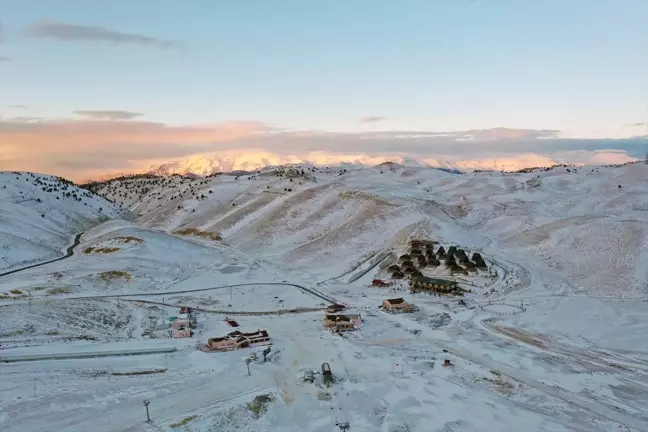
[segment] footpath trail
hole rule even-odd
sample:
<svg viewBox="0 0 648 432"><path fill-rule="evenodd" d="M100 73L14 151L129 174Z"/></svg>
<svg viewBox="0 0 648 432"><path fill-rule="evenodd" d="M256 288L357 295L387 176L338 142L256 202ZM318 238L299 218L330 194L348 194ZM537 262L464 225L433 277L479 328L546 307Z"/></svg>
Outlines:
<svg viewBox="0 0 648 432"><path fill-rule="evenodd" d="M0 277L2 277L17 273L34 268L42 266L63 260L69 258L74 255L74 250L80 243L81 236L84 234L83 232L76 235L73 244L67 248L65 255L59 258L54 259L23 267L11 270L6 272L0 273Z"/></svg>

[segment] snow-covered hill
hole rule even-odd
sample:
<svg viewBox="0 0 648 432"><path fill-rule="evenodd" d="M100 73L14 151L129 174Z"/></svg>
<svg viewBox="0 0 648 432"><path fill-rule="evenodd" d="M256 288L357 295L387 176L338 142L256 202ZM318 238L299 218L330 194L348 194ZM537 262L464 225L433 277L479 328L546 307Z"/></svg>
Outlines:
<svg viewBox="0 0 648 432"><path fill-rule="evenodd" d="M138 217L138 221L146 226L171 231L186 228L196 228L222 235L225 242L261 258L278 260L290 269L307 268L311 276L323 280L332 273L345 274L381 251L399 247L407 236L422 229L434 236L461 241L476 249L488 246L479 235L495 239L501 249L531 257L564 274L575 291L604 295L648 295L648 269L641 264L647 260L648 166L636 163L614 167L559 167L504 174L488 172L457 174L430 168L385 164L370 168L300 168L265 170L253 175L200 178L173 177L114 181L98 185L96 191L122 203Z"/></svg>
<svg viewBox="0 0 648 432"><path fill-rule="evenodd" d="M107 219L127 217L127 213L104 198L55 176L21 172L0 172L0 271L7 270L42 261L60 257L72 243L75 235Z"/></svg>
<svg viewBox="0 0 648 432"><path fill-rule="evenodd" d="M0 410L0 429L11 432L86 431L297 431L329 432L348 422L351 430L368 432L491 431L648 432L648 321L648 166L642 164L602 167L562 166L519 173L480 172L460 174L427 167L389 163L372 166L304 166L268 167L254 172L206 177L143 176L87 185L133 214L133 221L109 220L87 229L70 258L0 278L0 358L10 362L0 368L3 398ZM265 328L273 342L266 362L260 348L244 348L230 352L206 352L195 348L235 330L253 332ZM463 290L455 295L409 291L407 279L398 279L393 266L413 275L404 262L415 260L423 275L454 280ZM338 334L324 326L325 306L333 302L346 305L361 318L355 330ZM170 339L170 324L183 305L199 309L190 339ZM481 254L487 267L471 268L466 257L457 267L441 256L440 245L449 253L453 245L465 255ZM400 298L416 306L409 313L389 313L383 300ZM14 195L28 193L29 180L11 180ZM419 240L435 240L436 263ZM146 423L142 400L150 401L152 424ZM115 355L142 349L152 350L137 356ZM322 375L324 362L332 369L330 381ZM38 356L43 361L24 361L26 356Z"/></svg>

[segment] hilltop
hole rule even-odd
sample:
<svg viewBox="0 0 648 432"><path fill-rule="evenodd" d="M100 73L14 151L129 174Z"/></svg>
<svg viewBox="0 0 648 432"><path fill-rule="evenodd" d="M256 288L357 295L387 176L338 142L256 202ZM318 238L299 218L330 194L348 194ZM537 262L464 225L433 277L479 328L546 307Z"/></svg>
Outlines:
<svg viewBox="0 0 648 432"><path fill-rule="evenodd" d="M0 271L41 261L60 257L72 243L74 235L108 219L128 217L128 212L111 203L105 198L60 177L26 172L0 172L0 240Z"/></svg>

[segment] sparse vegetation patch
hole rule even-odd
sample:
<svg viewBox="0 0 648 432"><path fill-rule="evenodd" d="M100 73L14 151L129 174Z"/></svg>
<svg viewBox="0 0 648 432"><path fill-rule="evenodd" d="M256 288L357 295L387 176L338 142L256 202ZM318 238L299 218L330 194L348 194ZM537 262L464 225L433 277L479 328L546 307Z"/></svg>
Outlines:
<svg viewBox="0 0 648 432"><path fill-rule="evenodd" d="M17 289L14 289L9 292L16 295L21 295L22 293L23 292Z"/></svg>
<svg viewBox="0 0 648 432"><path fill-rule="evenodd" d="M196 228L187 228L185 229L173 232L177 235L190 236L194 236L203 238L216 241L222 240L222 238L219 234L202 231Z"/></svg>
<svg viewBox="0 0 648 432"><path fill-rule="evenodd" d="M103 254L115 252L120 250L119 248L113 247L105 247L101 248L97 247L89 247L84 250L84 254Z"/></svg>
<svg viewBox="0 0 648 432"><path fill-rule="evenodd" d="M114 239L122 243L143 243L143 239L132 236L123 236L119 237L117 237Z"/></svg>
<svg viewBox="0 0 648 432"><path fill-rule="evenodd" d="M53 295L64 294L68 294L73 292L72 288L68 287L56 287L58 288L53 288L49 290L48 289L48 294Z"/></svg>
<svg viewBox="0 0 648 432"><path fill-rule="evenodd" d="M256 419L260 418L267 410L268 405L269 405L276 399L272 395L268 394L263 394L255 397L253 401L247 404L247 407L252 414L253 414Z"/></svg>
<svg viewBox="0 0 648 432"><path fill-rule="evenodd" d="M169 427L174 429L177 428L184 426L190 422L198 417L197 415L193 415L191 416L185 417L182 421L175 423L170 424Z"/></svg>
<svg viewBox="0 0 648 432"><path fill-rule="evenodd" d="M99 274L101 279L107 282L117 279L121 279L130 280L132 279L132 277L128 272L120 271L112 270L114 271L109 271L103 272Z"/></svg>

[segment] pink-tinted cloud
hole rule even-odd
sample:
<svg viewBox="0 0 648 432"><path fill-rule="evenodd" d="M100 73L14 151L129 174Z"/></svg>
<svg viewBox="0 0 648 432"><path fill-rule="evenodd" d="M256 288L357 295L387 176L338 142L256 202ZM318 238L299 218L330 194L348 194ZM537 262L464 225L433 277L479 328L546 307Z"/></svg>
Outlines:
<svg viewBox="0 0 648 432"><path fill-rule="evenodd" d="M18 170L35 170L43 172L60 173L73 178L79 178L92 172L139 169L141 160L176 158L218 149L221 143L272 131L270 126L257 122L241 121L218 123L207 125L173 126L155 122L120 120L75 120L67 119L51 121L18 118L0 119L0 141L6 151L3 166Z"/></svg>
<svg viewBox="0 0 648 432"><path fill-rule="evenodd" d="M386 121L388 119L387 117L377 116L367 116L369 117L364 117L359 119L360 124L361 123L373 123Z"/></svg>
<svg viewBox="0 0 648 432"><path fill-rule="evenodd" d="M77 180L99 177L107 173L141 172L157 166L214 157L219 160L212 167L246 167L251 170L269 160L274 163L307 161L329 164L340 162L378 163L398 159L415 159L434 166L486 167L508 165L505 169L558 162L583 163L618 163L630 157L626 151L599 151L617 146L626 149L637 148L639 140L622 141L564 140L549 138L555 131L506 129L457 131L452 132L394 131L363 133L335 133L319 131L292 131L279 129L256 121L235 121L210 124L174 126L162 123L132 119L128 114L115 116L124 120L111 120L104 110L101 119L70 119L48 120L24 117L0 119L0 145L3 150L3 169L37 171L61 175ZM588 150L580 153L565 153L579 148Z"/></svg>

